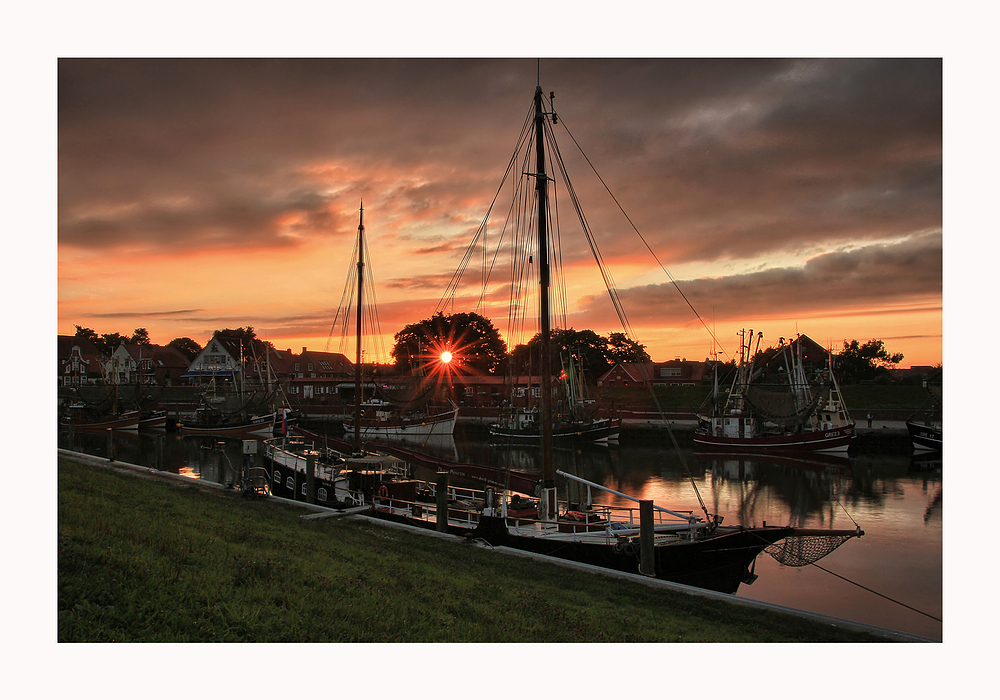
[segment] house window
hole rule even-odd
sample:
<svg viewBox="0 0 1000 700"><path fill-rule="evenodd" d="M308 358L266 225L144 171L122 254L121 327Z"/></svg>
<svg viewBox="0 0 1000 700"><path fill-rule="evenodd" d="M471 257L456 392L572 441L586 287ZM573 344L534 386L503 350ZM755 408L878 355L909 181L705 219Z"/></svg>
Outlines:
<svg viewBox="0 0 1000 700"><path fill-rule="evenodd" d="M308 371L313 372L314 370L314 364L310 362L309 364L308 362Z"/></svg>
<svg viewBox="0 0 1000 700"><path fill-rule="evenodd" d="M300 363L295 363L294 366L294 370L295 372L299 372L300 370Z"/></svg>
<svg viewBox="0 0 1000 700"><path fill-rule="evenodd" d="M660 372L662 377L681 377L681 368L661 368Z"/></svg>

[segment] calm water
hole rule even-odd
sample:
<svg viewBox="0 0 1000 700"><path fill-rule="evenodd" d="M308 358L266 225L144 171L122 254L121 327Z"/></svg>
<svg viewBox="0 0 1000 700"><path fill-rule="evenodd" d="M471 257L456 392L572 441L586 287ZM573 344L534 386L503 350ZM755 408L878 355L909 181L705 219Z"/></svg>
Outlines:
<svg viewBox="0 0 1000 700"><path fill-rule="evenodd" d="M755 563L756 582L740 587L739 596L938 639L942 638L942 623L930 617L942 618L942 459L895 454L871 454L848 458L815 457L791 460L706 456L682 449L680 454L668 447L627 445L555 450L557 468L613 489L675 509L701 511L698 492L710 512L723 515L727 524L789 524L806 527L851 529L860 524L866 536L850 540L812 567L785 567L764 552ZM230 482L242 463L242 441L177 435L116 433L114 446L116 459L221 483ZM428 452L455 459L539 472L537 449L527 447L496 447L479 436L457 436L454 441L423 446ZM59 433L59 446L107 457L107 437L77 432L71 439L68 433ZM594 501L630 505L614 495L594 493Z"/></svg>

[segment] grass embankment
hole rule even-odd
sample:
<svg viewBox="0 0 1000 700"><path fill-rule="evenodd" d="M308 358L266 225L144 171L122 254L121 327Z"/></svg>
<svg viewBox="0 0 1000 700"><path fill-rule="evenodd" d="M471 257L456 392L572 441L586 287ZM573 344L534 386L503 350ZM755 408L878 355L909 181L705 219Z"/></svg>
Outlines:
<svg viewBox="0 0 1000 700"><path fill-rule="evenodd" d="M300 519L305 510L275 501L246 501L233 492L134 476L60 457L58 481L58 640L67 642L302 641L357 642L518 642L873 641L873 637L781 614L745 608L492 552L472 545L387 528L364 518Z"/></svg>

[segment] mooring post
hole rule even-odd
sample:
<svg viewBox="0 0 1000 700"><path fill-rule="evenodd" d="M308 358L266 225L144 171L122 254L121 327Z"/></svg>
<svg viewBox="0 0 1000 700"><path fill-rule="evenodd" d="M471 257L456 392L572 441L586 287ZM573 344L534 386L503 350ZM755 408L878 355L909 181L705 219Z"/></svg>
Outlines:
<svg viewBox="0 0 1000 700"><path fill-rule="evenodd" d="M113 435L113 431L110 427L106 429L107 431L107 445L108 461L115 462L114 448Z"/></svg>
<svg viewBox="0 0 1000 700"><path fill-rule="evenodd" d="M316 500L315 495L315 466L316 456L311 454L307 456L306 465L306 499L307 503L314 504Z"/></svg>
<svg viewBox="0 0 1000 700"><path fill-rule="evenodd" d="M653 517L653 500L640 500L640 573L647 576L655 576L654 528Z"/></svg>
<svg viewBox="0 0 1000 700"><path fill-rule="evenodd" d="M437 515L436 530L440 532L447 532L448 526L448 471L438 471L436 477L436 495Z"/></svg>

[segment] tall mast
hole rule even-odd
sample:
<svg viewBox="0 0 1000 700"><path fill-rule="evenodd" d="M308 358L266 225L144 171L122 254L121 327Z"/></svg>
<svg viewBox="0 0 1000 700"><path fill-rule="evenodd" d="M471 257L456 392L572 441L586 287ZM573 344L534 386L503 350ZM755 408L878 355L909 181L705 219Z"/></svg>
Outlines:
<svg viewBox="0 0 1000 700"><path fill-rule="evenodd" d="M545 170L544 119L542 88L537 85L535 95L536 184L538 207L538 250L540 265L540 356L542 478L543 497L539 506L539 519L544 520L555 520L557 513L557 504L555 486L555 472L553 460L551 373L551 333L549 313L549 276L547 226L547 178Z"/></svg>
<svg viewBox="0 0 1000 700"><path fill-rule="evenodd" d="M355 452L361 452L361 427L362 365L362 333L364 248L363 199L360 208L360 220L358 229L357 298L356 343L355 382L354 442Z"/></svg>

